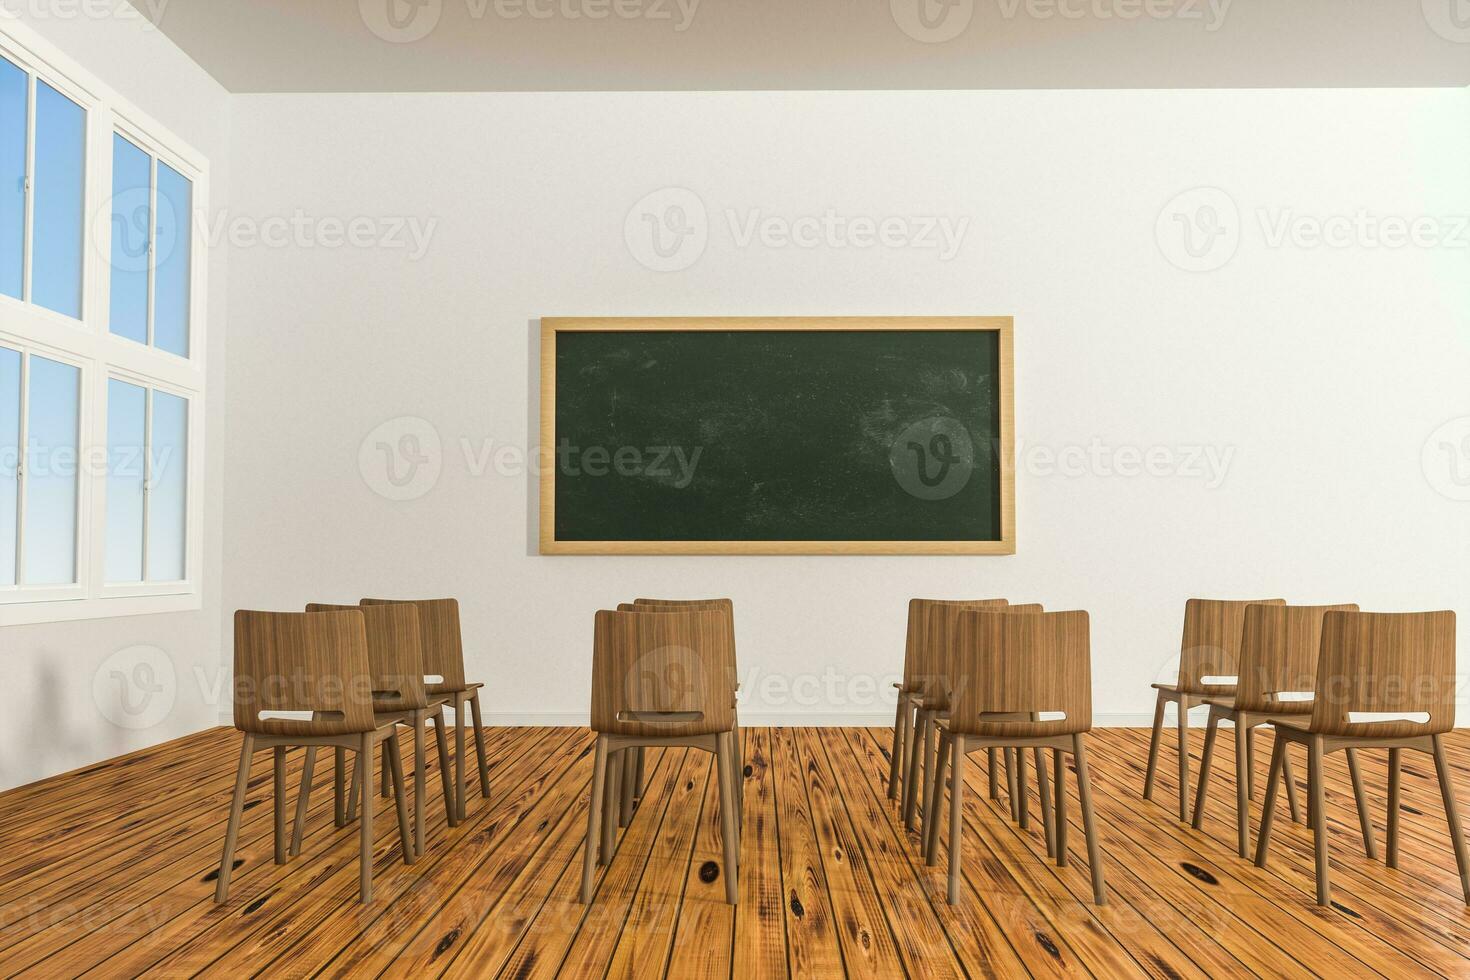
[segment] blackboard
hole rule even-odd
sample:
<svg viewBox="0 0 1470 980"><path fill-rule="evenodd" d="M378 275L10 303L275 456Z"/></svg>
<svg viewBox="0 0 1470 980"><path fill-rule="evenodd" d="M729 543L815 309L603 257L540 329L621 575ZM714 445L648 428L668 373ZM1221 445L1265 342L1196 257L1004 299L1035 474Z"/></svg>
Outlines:
<svg viewBox="0 0 1470 980"><path fill-rule="evenodd" d="M1013 553L1011 319L999 317L947 318L549 318L542 321L542 407L541 548L546 553Z"/></svg>

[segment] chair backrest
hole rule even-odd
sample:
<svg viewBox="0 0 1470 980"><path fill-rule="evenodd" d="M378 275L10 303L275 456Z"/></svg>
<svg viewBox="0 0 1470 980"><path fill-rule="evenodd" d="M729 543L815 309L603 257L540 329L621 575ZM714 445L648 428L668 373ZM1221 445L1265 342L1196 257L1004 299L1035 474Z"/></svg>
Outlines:
<svg viewBox="0 0 1470 980"><path fill-rule="evenodd" d="M965 611L957 616L954 628L952 679L954 686L949 727L955 733L1007 737L1041 737L1088 732L1092 724L1089 617L1085 610L1014 615L993 611ZM1032 721L1027 716L1043 713L1061 713L1063 717Z"/></svg>
<svg viewBox="0 0 1470 980"><path fill-rule="evenodd" d="M416 606L411 603L391 603L357 606L309 602L306 612L359 610L363 616L366 630L369 671L371 676L375 711L386 712L427 708L421 634Z"/></svg>
<svg viewBox="0 0 1470 980"><path fill-rule="evenodd" d="M711 605L725 605L733 608L733 601L728 598L688 599L677 600L673 599L643 598L638 598L633 601L633 605L644 606L669 607L697 607Z"/></svg>
<svg viewBox="0 0 1470 980"><path fill-rule="evenodd" d="M733 618L733 601L727 598L703 600L665 600L640 598L631 603L620 603L616 609L621 612L631 611L650 612L675 612L705 610L711 610L723 612ZM733 642L729 650L731 661L728 668L733 671L738 671L735 647Z"/></svg>
<svg viewBox="0 0 1470 980"><path fill-rule="evenodd" d="M1331 612L1324 615L1310 730L1322 734L1398 738L1440 734L1454 728L1456 619L1452 611L1411 613ZM1417 715L1419 720L1353 720L1354 713Z"/></svg>
<svg viewBox="0 0 1470 980"><path fill-rule="evenodd" d="M1357 604L1306 606L1266 604L1254 604L1246 608L1237 667L1236 708L1248 711L1273 711L1288 703L1278 697L1282 692L1314 692L1324 614L1334 611L1358 611Z"/></svg>
<svg viewBox="0 0 1470 980"><path fill-rule="evenodd" d="M462 690L465 686L465 673L458 601L453 598L418 600L401 600L365 598L360 601L362 606L402 603L410 603L417 608L420 631L424 674L441 677L439 681L425 684L426 692L431 695Z"/></svg>
<svg viewBox="0 0 1470 980"><path fill-rule="evenodd" d="M734 620L727 610L656 611L597 611L594 628L591 716L591 728L601 733L641 736L696 736L732 730L734 723Z"/></svg>
<svg viewBox="0 0 1470 980"><path fill-rule="evenodd" d="M931 688L925 681L936 676L931 654L932 646L929 635L931 624L930 613L932 609L944 607L977 609L1009 606L1008 599L1002 598L963 600L950 600L915 598L909 600L904 663L903 690L938 697L940 691Z"/></svg>
<svg viewBox="0 0 1470 980"><path fill-rule="evenodd" d="M1044 608L1040 602L986 606L942 604L929 607L928 654L926 661L926 674L922 681L924 708L942 711L950 711L954 686L951 676L953 664L956 624L959 616L966 612L981 611L1003 614L1031 614L1044 612Z"/></svg>
<svg viewBox="0 0 1470 980"><path fill-rule="evenodd" d="M1285 599L1227 600L1191 598L1186 603L1177 687L1183 692L1210 695L1232 694L1235 688L1235 681L1206 683L1206 678L1234 678L1237 673L1237 664L1246 608L1251 604L1284 605Z"/></svg>
<svg viewBox="0 0 1470 980"><path fill-rule="evenodd" d="M234 619L234 668L233 699L235 728L257 734L296 736L338 735L371 731L374 726L366 626L360 609L342 611L307 613L237 610ZM315 717L298 719L262 718L261 712L315 712Z"/></svg>

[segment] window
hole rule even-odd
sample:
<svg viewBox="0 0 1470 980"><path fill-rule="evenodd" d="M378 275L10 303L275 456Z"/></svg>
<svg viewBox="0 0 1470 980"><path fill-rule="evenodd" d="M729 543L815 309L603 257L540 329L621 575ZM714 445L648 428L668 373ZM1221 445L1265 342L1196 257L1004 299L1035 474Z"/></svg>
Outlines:
<svg viewBox="0 0 1470 980"><path fill-rule="evenodd" d="M191 249L192 182L173 167L149 154L121 133L114 133L112 154L111 247L110 330L114 334L182 356L188 357Z"/></svg>
<svg viewBox="0 0 1470 980"><path fill-rule="evenodd" d="M0 585L52 586L74 584L77 570L78 462L81 384L79 367L31 353L0 347L0 451L4 457L0 464L0 556Z"/></svg>
<svg viewBox="0 0 1470 980"><path fill-rule="evenodd" d="M107 583L168 582L185 579L188 442L188 400L182 397L114 378L109 380L106 573Z"/></svg>
<svg viewBox="0 0 1470 980"><path fill-rule="evenodd" d="M207 165L194 151L90 77L22 23L0 20L0 625L199 608L202 517L199 495L205 377L203 333L204 281L195 211L207 203Z"/></svg>

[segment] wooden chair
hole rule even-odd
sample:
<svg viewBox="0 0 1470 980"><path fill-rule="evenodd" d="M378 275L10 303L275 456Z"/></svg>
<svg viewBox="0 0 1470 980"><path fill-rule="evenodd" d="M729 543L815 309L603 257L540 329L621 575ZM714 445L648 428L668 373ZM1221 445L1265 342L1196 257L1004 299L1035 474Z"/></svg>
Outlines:
<svg viewBox="0 0 1470 980"><path fill-rule="evenodd" d="M1152 796L1166 703L1176 704L1178 722L1179 820L1189 821L1188 800L1189 766L1188 743L1188 711L1208 697L1222 698L1234 696L1236 665L1246 607L1252 604L1284 604L1285 599L1223 600L1191 598L1186 603L1178 678L1175 684L1154 683L1157 695L1143 797L1148 801Z"/></svg>
<svg viewBox="0 0 1470 980"><path fill-rule="evenodd" d="M933 643L929 635L931 610L940 607L979 609L1006 607L1010 604L1007 599L945 600L915 598L910 600L903 681L898 693L898 713L895 720L895 752L907 758L903 761L901 811L906 827L912 830L921 792L919 770L920 762L929 760L938 748L930 721L938 712L945 709L945 692L937 682L940 676ZM897 773L890 762L890 787Z"/></svg>
<svg viewBox="0 0 1470 980"><path fill-rule="evenodd" d="M452 786L442 702L432 707L425 689L421 634L417 608L411 602L358 606L311 603L306 606L307 613L359 609L363 615L367 633L369 673L371 677L375 728L394 723L410 726L414 732L413 817L415 855L422 855L425 845L425 790L427 722L434 719L446 815L451 827L457 823L456 802ZM360 759L353 771L351 791L344 796L345 749L336 748L334 771L334 818L339 828L355 815L360 780L364 778ZM300 785L291 849L293 855L299 853L315 770L316 746L308 748Z"/></svg>
<svg viewBox="0 0 1470 980"><path fill-rule="evenodd" d="M889 799L899 798L902 786L904 802L910 798L905 778L908 758L916 727L916 706L921 694L920 671L926 668L924 647L927 611L932 603L959 601L977 608L1008 605L1007 599L953 600L937 600L914 598L909 601L903 672L903 679L893 685L896 690L896 710L890 757L890 769L887 795Z"/></svg>
<svg viewBox="0 0 1470 980"><path fill-rule="evenodd" d="M723 610L733 617L733 600L726 598L682 600L639 598L630 604L618 604L617 611L686 611L708 609ZM644 788L644 747L625 754L625 765L620 785L633 787L633 794L623 794L620 807L620 826L626 827L631 818L634 801L641 800ZM743 809L744 768L743 747L738 718L738 699L735 708L735 744L737 797ZM740 686L738 679L738 664L731 664L735 680L732 696L737 696Z"/></svg>
<svg viewBox="0 0 1470 980"><path fill-rule="evenodd" d="M1088 613L1080 611L1012 615L997 611L963 611L956 616L951 671L954 688L951 715L941 726L940 759L948 761L950 776L948 902L957 902L961 864L963 800L967 754L982 748L1013 748L1021 759L1026 748L1052 749L1056 862L1060 868L1068 863L1063 752L1073 753L1095 903L1106 904L1105 883L1090 793L1090 782L1083 735L1090 731L1092 718ZM929 823L925 850L931 854L937 847L940 820ZM936 778L929 803L938 815L945 780Z"/></svg>
<svg viewBox="0 0 1470 980"><path fill-rule="evenodd" d="M1193 813L1192 827L1202 829L1214 747L1220 721L1229 720L1235 727L1237 832L1239 857L1249 858L1249 803L1253 798L1254 730L1278 717L1308 715L1312 710L1312 701L1281 699L1280 694L1313 690L1324 613L1332 611L1357 611L1357 604L1298 606L1267 604L1246 607L1239 655L1236 692L1233 698L1206 697L1203 702L1209 706L1209 719ZM1374 857L1372 834L1355 751L1348 749L1348 758L1368 855ZM1282 758L1292 819L1299 820L1299 805L1289 754Z"/></svg>
<svg viewBox="0 0 1470 980"><path fill-rule="evenodd" d="M1255 859L1257 866L1266 866L1273 818L1273 807L1288 742L1307 746L1309 812L1314 834L1318 905L1327 906L1331 900L1323 763L1325 754L1347 748L1386 748L1389 756L1386 866L1398 867L1401 754L1407 747L1433 756L1466 906L1470 906L1470 861L1460 823L1441 735L1454 727L1456 680L1454 612L1385 613L1333 611L1324 616L1311 715L1305 719L1277 719L1272 722L1276 735Z"/></svg>
<svg viewBox="0 0 1470 980"><path fill-rule="evenodd" d="M732 616L721 610L658 612L597 611L594 626L591 726L597 737L593 768L581 892L582 902L591 902L595 866L611 862L616 842L615 820L605 800L618 798L607 790L624 765L618 754L642 746L686 746L712 752L717 759L727 902L738 902L739 823L735 773L733 685L734 637Z"/></svg>
<svg viewBox="0 0 1470 980"><path fill-rule="evenodd" d="M430 707L449 706L453 711L455 728L454 781L457 819L450 826L465 818L467 810L465 732L466 705L472 714L475 747L479 766L479 784L483 798L490 799L490 785L479 696L482 683L466 683L458 601L452 598L421 600L399 600L363 598L360 605L366 606L402 602L412 603L418 610L425 675L440 678L425 685Z"/></svg>
<svg viewBox="0 0 1470 980"><path fill-rule="evenodd" d="M236 612L234 622L234 723L244 736L216 888L216 902L226 902L254 751L266 747L273 749L275 863L285 864L288 852L285 812L286 749L297 746L342 748L370 761L373 749L380 741L386 746L390 775L395 791L404 862L413 860L413 844L408 822L395 724L377 726L374 721L366 628L362 612L355 610L317 613ZM361 786L360 857L360 900L366 904L372 899L373 796L368 779ZM310 716L303 718L278 717L282 712Z"/></svg>
<svg viewBox="0 0 1470 980"><path fill-rule="evenodd" d="M923 809L920 842L928 842L940 814L931 804L935 781L942 768L937 737L939 723L948 717L954 694L954 657L958 617L968 611L982 611L1000 614L1036 614L1044 611L1041 604L994 605L979 607L949 603L928 606L927 642L930 650L929 669L933 672L924 679L924 692L920 706L920 737L914 744L924 746ZM990 799L999 800L997 756L1002 757L1012 819L1024 830L1029 828L1029 793L1027 785L1025 753L1009 748L998 750L993 747L987 749ZM1044 757L1040 748L1033 748L1043 821L1043 830L1048 856L1052 856L1054 845L1052 814ZM925 844L927 864L935 863L934 851ZM1029 715L1017 715L1013 720L1035 719ZM997 716L990 720L1004 720Z"/></svg>

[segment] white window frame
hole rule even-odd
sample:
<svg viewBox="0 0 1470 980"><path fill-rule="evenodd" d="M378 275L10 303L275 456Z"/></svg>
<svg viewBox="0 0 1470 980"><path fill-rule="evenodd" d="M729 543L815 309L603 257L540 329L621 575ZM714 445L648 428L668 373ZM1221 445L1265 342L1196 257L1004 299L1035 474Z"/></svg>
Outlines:
<svg viewBox="0 0 1470 980"><path fill-rule="evenodd" d="M76 319L0 294L0 344L78 366L82 369L78 442L77 582L69 586L0 586L0 626L194 610L202 608L206 375L207 242L199 215L208 213L208 159L106 86L25 24L0 20L0 55L30 73L27 166L31 170L35 127L34 96L38 77L77 103L86 112L81 320ZM105 579L108 383L112 378L185 398L188 404L187 467L185 490L185 579L172 582L107 583ZM110 236L97 229L109 230L114 133L119 133L153 157L152 171L164 162L191 181L188 357L151 347L154 315L150 274L149 345L110 333ZM27 194L24 295L30 296L33 195Z"/></svg>

